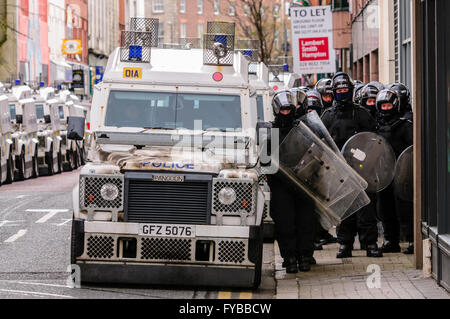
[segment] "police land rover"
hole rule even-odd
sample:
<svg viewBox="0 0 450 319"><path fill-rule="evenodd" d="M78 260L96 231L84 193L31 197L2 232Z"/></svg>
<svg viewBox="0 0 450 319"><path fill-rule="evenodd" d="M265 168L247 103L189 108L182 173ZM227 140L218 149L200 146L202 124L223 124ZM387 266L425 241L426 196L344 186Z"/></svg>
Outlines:
<svg viewBox="0 0 450 319"><path fill-rule="evenodd" d="M58 109L58 99L56 99L54 88L50 87L44 88L41 82L40 89L34 86L34 94L36 113L38 125L38 130L39 150L38 155L39 175L50 175L62 173L63 167L62 156L62 139L59 132L60 130L60 121Z"/></svg>
<svg viewBox="0 0 450 319"><path fill-rule="evenodd" d="M13 146L12 134L13 130L11 123L9 106L8 103L8 96L4 93L6 93L6 89L4 85L0 82L0 184L12 183L14 178Z"/></svg>
<svg viewBox="0 0 450 319"><path fill-rule="evenodd" d="M142 283L171 285L244 287L255 288L260 284L262 260L262 219L265 194L259 183L258 158L256 143L256 90L248 84L248 59L234 49L234 24L222 22L209 23L203 40L204 49L156 49L158 19L132 18L132 31L122 31L121 46L110 56L102 83L97 86L93 97L91 117L92 142L88 155L89 162L81 170L79 186L74 190L74 209L71 246L71 263L79 266L82 282Z"/></svg>
<svg viewBox="0 0 450 319"><path fill-rule="evenodd" d="M32 91L30 87L23 85L17 79L16 86L12 87L12 93L8 94L8 102L10 110L11 121L14 131L12 135L13 143L13 154L15 162L15 180L22 180L30 178L34 178L38 176L38 164L37 155L39 142L37 136L38 131L35 105L35 101L32 97Z"/></svg>
<svg viewBox="0 0 450 319"><path fill-rule="evenodd" d="M78 105L79 99L76 95L72 94L69 90L63 89L56 95L59 101L58 108L60 120L60 135L62 139L62 146L61 150L63 161L63 165L64 171L71 171L78 168L81 164L81 156L79 149L80 142L68 140L67 135L67 120L69 116L83 116L84 112L84 108Z"/></svg>

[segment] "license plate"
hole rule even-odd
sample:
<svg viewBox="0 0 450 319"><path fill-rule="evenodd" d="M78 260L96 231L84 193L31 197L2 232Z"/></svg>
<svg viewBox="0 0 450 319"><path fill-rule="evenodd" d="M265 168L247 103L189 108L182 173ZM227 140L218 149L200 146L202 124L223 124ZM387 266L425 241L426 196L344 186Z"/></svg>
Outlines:
<svg viewBox="0 0 450 319"><path fill-rule="evenodd" d="M196 227L189 225L176 225L154 224L145 224L140 226L139 231L139 235L143 236L162 237L174 237L191 238L195 237Z"/></svg>

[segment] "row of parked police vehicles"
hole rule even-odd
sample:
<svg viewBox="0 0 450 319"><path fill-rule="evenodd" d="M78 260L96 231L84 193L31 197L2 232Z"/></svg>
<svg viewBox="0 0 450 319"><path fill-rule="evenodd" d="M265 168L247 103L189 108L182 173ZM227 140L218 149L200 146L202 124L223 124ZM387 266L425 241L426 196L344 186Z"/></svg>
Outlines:
<svg viewBox="0 0 450 319"><path fill-rule="evenodd" d="M81 168L79 183L73 192L73 215L71 241L71 261L74 271L79 271L82 282L235 287L257 288L260 284L264 234L271 230L270 210L270 191L265 178L279 162L276 156L267 161L261 161L266 139L273 137L269 129L262 130L266 134L258 134L259 122L269 122L274 118L270 100L274 94L266 65L257 62L257 49L249 43L235 49L234 23L208 22L202 50L188 45L174 49L157 48L158 19L132 18L129 31L122 31L121 44L110 56L102 82L95 87L90 116L90 131L86 165ZM307 138L302 148L303 163L321 163L322 170L316 165L306 165L306 172L314 169L319 173L315 181L326 179L338 182L309 191L324 216L333 221L360 207L357 199L365 200L364 183L338 155L303 124L299 129ZM83 116L69 114L67 134L63 135L63 117L58 115L58 103L43 103L45 114L60 121L60 135L45 138L54 141L67 135L76 145L65 150L55 143L45 151L52 153L53 171L59 171L59 157L67 161L71 158L68 154L81 154L86 125ZM23 120L21 125L28 129L28 123L37 124L36 130L22 133L39 142L38 125L48 125L46 119L41 123L34 116ZM15 146L11 148L15 154L24 154L28 175L32 175L34 150L29 151L29 145L20 153ZM279 89L300 86L292 74L288 79L276 83ZM21 98L17 105L23 108L32 99L31 95ZM312 183L302 180L306 192ZM315 197L321 191L329 194ZM12 134L6 137L13 141Z"/></svg>
<svg viewBox="0 0 450 319"><path fill-rule="evenodd" d="M67 90L56 91L53 87L43 87L43 83L35 86L22 85L19 79L15 84L9 83L0 83L0 185L42 176L49 176L76 169L85 163L87 143L83 140L77 141L68 139L67 132L67 119L71 116L88 117L90 112L90 104L81 102L78 97ZM87 135L90 129L85 129Z"/></svg>

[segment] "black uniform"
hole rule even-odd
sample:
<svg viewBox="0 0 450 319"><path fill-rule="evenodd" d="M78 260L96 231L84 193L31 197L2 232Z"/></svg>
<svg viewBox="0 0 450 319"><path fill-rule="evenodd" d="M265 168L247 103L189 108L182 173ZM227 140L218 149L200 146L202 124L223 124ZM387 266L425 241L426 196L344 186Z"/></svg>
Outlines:
<svg viewBox="0 0 450 319"><path fill-rule="evenodd" d="M280 173L272 175L268 175L268 180L272 195L271 204L271 215L275 224L275 236L279 245L281 255L285 260L293 256L300 260L303 257L312 257L314 252L314 246L315 224L316 217L314 212L315 206L314 202L305 195L301 194L298 190L291 188L281 176ZM281 128L279 124L275 121L272 126L280 129L280 144L294 126ZM294 122L295 126L299 122Z"/></svg>
<svg viewBox="0 0 450 319"><path fill-rule="evenodd" d="M378 194L378 215L383 224L385 244L387 241L391 246L395 246L399 252L398 244L400 240L400 228L407 242L414 242L413 225L413 203L395 197L393 184ZM393 148L397 159L405 149L413 144L413 124L409 119L401 118L399 115L389 120L380 117L379 123L378 134L386 138Z"/></svg>
<svg viewBox="0 0 450 319"><path fill-rule="evenodd" d="M339 149L342 149L345 143L354 135L361 132L374 132L376 129L376 121L365 109L353 103L355 85L347 73L339 72L333 78L333 92L335 99L333 107L325 112L322 117L322 120ZM375 201L372 194L370 204L342 221L337 230L337 235L338 241L341 245L336 258L342 258L351 257L351 252L353 248L354 238L358 232L360 243L366 247L368 257L382 257L376 244L378 236Z"/></svg>

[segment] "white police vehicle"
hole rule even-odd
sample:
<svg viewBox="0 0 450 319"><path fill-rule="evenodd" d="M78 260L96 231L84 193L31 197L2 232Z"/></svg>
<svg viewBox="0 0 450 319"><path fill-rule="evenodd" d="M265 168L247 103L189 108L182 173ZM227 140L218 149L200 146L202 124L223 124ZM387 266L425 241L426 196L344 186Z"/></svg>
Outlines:
<svg viewBox="0 0 450 319"><path fill-rule="evenodd" d="M39 142L38 161L39 171L40 175L50 175L62 173L63 168L62 139L60 135L60 129L61 129L58 106L58 100L56 97L54 88L41 86L39 90L35 88L34 94L36 114L38 126L38 133L37 133Z"/></svg>
<svg viewBox="0 0 450 319"><path fill-rule="evenodd" d="M234 23L208 23L208 30L204 38L205 50L150 49L156 46L158 19L132 19L132 31L122 31L122 47L115 50L109 59L102 83L96 87L92 103L91 126L93 138L88 157L89 162L82 168L79 185L74 191L74 214L72 227L71 256L72 263L80 266L81 282L144 283L170 285L246 287L258 287L261 276L263 239L262 234L262 220L265 194L259 183L258 158L256 143L256 90L249 85L248 72L248 61L240 52L234 52ZM140 25L154 32L140 32ZM81 137L82 131L74 136Z"/></svg>
<svg viewBox="0 0 450 319"><path fill-rule="evenodd" d="M71 116L76 116L80 117L85 116L85 108L79 105L79 98L67 89L63 89L57 95L59 100L58 109L60 121L60 135L62 139L62 145L61 150L63 162L63 167L65 171L71 171L78 168L83 161L83 141L72 141L67 138L67 119Z"/></svg>
<svg viewBox="0 0 450 319"><path fill-rule="evenodd" d="M32 92L31 88L25 85L20 85L20 81L16 81L16 86L12 87L12 92L8 94L8 101L10 112L11 121L14 131L12 135L13 145L13 154L15 165L15 180L22 180L30 178L34 178L38 176L38 162L37 155L39 142L37 136L38 129L35 105L35 101L32 97Z"/></svg>
<svg viewBox="0 0 450 319"><path fill-rule="evenodd" d="M6 88L4 84L0 83L0 185L7 183L12 183L14 178L14 167L13 146L13 142L12 135L13 129L11 123L10 113L8 101L8 97L6 94Z"/></svg>

